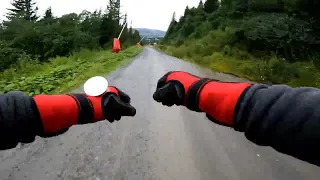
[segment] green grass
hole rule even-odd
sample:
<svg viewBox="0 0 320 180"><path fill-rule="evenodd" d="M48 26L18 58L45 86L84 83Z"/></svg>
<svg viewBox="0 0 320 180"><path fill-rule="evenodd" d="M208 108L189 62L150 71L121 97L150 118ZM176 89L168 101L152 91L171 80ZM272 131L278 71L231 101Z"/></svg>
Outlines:
<svg viewBox="0 0 320 180"><path fill-rule="evenodd" d="M307 61L291 63L275 56L271 56L267 51L252 51L252 53L248 53L247 47L235 42L237 42L232 28L227 27L224 31L220 30L213 30L203 37L198 39L187 38L182 45L178 45L173 42L169 43L171 45L159 45L155 47L168 54L188 61L210 69L216 71L233 74L255 82L261 83L266 81L270 81L274 84L286 84L295 87L303 86L316 87L320 87L320 62L316 56Z"/></svg>
<svg viewBox="0 0 320 180"><path fill-rule="evenodd" d="M199 49L200 48L196 41L193 43L187 43L179 47L161 45L157 46L158 49L168 54L188 61L210 69L216 71L233 74L247 79L252 81L259 82L270 81L274 84L286 84L295 87L305 86L314 87L320 87L320 72L311 61L290 63L277 57L266 57L263 59L257 59L245 51L236 48L226 47L226 46L219 51L215 47Z"/></svg>
<svg viewBox="0 0 320 180"><path fill-rule="evenodd" d="M0 92L5 92L17 90L21 91L29 95L65 93L76 88L85 82L90 77L98 75L104 75L116 69L119 65L132 58L141 52L142 48L136 47L130 47L117 54L114 54L109 51L95 51L83 50L68 57L59 57L49 60L49 62L42 64L28 60L21 60L16 66L6 70L0 74Z"/></svg>

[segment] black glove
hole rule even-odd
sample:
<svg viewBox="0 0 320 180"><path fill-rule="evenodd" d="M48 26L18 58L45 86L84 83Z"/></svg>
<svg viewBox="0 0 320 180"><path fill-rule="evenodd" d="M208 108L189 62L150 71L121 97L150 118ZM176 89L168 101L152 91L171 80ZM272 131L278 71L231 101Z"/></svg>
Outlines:
<svg viewBox="0 0 320 180"><path fill-rule="evenodd" d="M136 112L136 110L130 103L131 100L129 96L120 90L114 87L113 88L115 89L107 91L102 97L102 107L104 115L104 116L108 121L112 123L115 120L120 120L122 116L135 116Z"/></svg>
<svg viewBox="0 0 320 180"><path fill-rule="evenodd" d="M175 72L170 72L163 76L158 82L157 88L153 96L155 101L160 102L164 105L168 106L177 105L184 105L190 110L197 112L205 112L209 120L218 124L228 126L233 126L233 121L235 108L238 101L241 95L245 90L252 85L247 83L233 82L221 82L217 80L205 78L201 78L193 75L186 72L174 71Z"/></svg>

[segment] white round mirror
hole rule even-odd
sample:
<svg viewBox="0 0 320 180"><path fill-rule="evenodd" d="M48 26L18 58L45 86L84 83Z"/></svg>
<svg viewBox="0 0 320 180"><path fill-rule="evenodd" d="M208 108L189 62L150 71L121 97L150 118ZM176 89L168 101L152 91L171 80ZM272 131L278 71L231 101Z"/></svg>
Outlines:
<svg viewBox="0 0 320 180"><path fill-rule="evenodd" d="M84 85L84 91L87 95L95 97L98 96L102 95L107 89L108 87L108 80L101 76L95 76L97 77L93 77L89 79L88 79Z"/></svg>

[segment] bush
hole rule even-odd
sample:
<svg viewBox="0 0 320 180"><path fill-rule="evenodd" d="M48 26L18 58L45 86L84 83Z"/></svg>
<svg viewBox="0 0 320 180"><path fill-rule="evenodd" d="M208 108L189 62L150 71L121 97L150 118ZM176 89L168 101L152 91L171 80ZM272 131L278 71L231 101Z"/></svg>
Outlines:
<svg viewBox="0 0 320 180"><path fill-rule="evenodd" d="M228 33L224 31L220 30L212 30L214 31L210 31L209 36L211 40L215 43L220 45L220 47L224 47L224 45L229 45L231 43L232 37L230 37Z"/></svg>
<svg viewBox="0 0 320 180"><path fill-rule="evenodd" d="M118 54L114 54L109 51L95 51L83 50L68 57L59 57L49 60L49 62L42 65L36 62L28 64L27 60L20 61L20 64L16 64L15 67L6 70L2 73L0 73L0 92L5 92L16 90L22 91L30 95L59 93L68 91L72 88L74 88L82 83L88 78L94 75L103 75L117 66L125 59L130 58L138 54L143 49L136 47L132 47L122 51ZM38 69L35 73L34 69Z"/></svg>
<svg viewBox="0 0 320 180"><path fill-rule="evenodd" d="M243 77L246 77L254 81L271 81L274 83L286 83L294 86L303 85L312 85L318 87L320 72L320 59L318 53L320 49L320 32L319 34L320 20L318 10L318 0L314 2L310 1L296 0L255 1L241 0L223 0L215 11L204 12L201 4L196 8L186 8L184 15L176 22L174 13L170 27L166 34L165 38L170 39L172 44L176 46L169 48L173 55L181 58L186 57L191 61L197 63L215 70L236 74Z"/></svg>
<svg viewBox="0 0 320 180"><path fill-rule="evenodd" d="M20 59L27 59L31 60L31 57L26 54L23 50L15 48L10 47L10 45L5 41L0 41L0 72L7 68L8 68L13 64L17 63L19 60Z"/></svg>
<svg viewBox="0 0 320 180"><path fill-rule="evenodd" d="M225 45L223 50L225 55L226 55L230 54L231 50L231 47L229 45Z"/></svg>
<svg viewBox="0 0 320 180"><path fill-rule="evenodd" d="M185 49L181 48L176 48L171 50L171 54L176 57L181 58L185 57L187 54Z"/></svg>
<svg viewBox="0 0 320 180"><path fill-rule="evenodd" d="M226 55L222 52L212 52L210 56L203 56L200 54L187 54L192 50L189 50L197 46L190 46L191 43L189 41L189 46L182 46L178 48L172 47L168 47L168 53L179 58L186 58L190 61L217 71L226 73L230 73L238 76L247 78L250 80L262 83L268 81L274 84L287 84L295 87L298 86L309 86L320 87L320 73L312 62L301 62L291 63L286 61L282 58L275 57L275 56L265 60L254 59L252 56L245 51L240 50L237 48L232 49L231 53L237 54L236 56L232 56ZM243 60L240 60L239 57L243 53ZM237 51L236 53L233 51Z"/></svg>
<svg viewBox="0 0 320 180"><path fill-rule="evenodd" d="M297 78L291 79L291 81L287 83L290 85L295 86L320 87L320 78L319 80L320 75L319 71L317 69L312 63L308 62L297 62L292 64L295 69L296 69L297 73Z"/></svg>
<svg viewBox="0 0 320 180"><path fill-rule="evenodd" d="M258 82L259 81L270 81L273 83L287 83L291 80L298 77L298 73L293 65L287 62L283 59L282 59L274 57L267 61L257 61L254 65L252 72L252 76L257 77Z"/></svg>
<svg viewBox="0 0 320 180"><path fill-rule="evenodd" d="M297 60L299 58L306 58L310 55L311 51L311 46L316 45L316 40L311 35L311 25L309 22L292 17L286 14L280 13L266 13L262 14L254 15L250 17L243 21L242 30L247 41L246 45L249 49L266 51L270 54L274 52L288 60L293 61Z"/></svg>

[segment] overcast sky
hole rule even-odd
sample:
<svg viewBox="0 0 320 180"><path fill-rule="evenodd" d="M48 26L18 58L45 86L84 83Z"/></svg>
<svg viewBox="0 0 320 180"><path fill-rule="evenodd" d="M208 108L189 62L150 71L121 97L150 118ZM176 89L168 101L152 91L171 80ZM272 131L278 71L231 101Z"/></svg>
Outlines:
<svg viewBox="0 0 320 180"><path fill-rule="evenodd" d="M172 14L175 10L178 18L183 14L184 10L187 5L192 6L197 6L200 0L120 0L123 7L122 11L128 13L129 19L133 21L133 28L149 28L153 29L166 30L169 24L172 17ZM55 16L61 16L61 15L74 12L79 13L83 10L93 11L102 8L103 10L106 8L108 0L35 0L39 8L39 13L41 16L50 5ZM11 8L10 2L13 0L0 0L0 19L4 19L4 16L7 12L6 8Z"/></svg>

